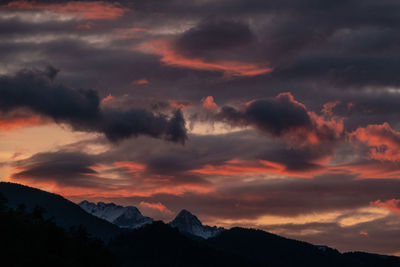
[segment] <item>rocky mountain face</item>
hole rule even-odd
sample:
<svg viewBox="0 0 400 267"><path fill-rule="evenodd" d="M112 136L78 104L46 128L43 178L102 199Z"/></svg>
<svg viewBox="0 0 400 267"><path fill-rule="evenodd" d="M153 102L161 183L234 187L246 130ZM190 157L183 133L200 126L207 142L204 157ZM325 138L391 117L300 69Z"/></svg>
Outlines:
<svg viewBox="0 0 400 267"><path fill-rule="evenodd" d="M127 228L134 229L153 222L152 218L144 216L141 213L136 207L132 206L122 206L111 203L98 202L97 204L85 200L78 204L82 209L91 214L114 224L122 228Z"/></svg>
<svg viewBox="0 0 400 267"><path fill-rule="evenodd" d="M200 237L207 239L216 236L226 229L220 227L203 225L201 221L193 214L186 210L182 210L176 217L174 220L169 223L172 227L177 228L180 232Z"/></svg>

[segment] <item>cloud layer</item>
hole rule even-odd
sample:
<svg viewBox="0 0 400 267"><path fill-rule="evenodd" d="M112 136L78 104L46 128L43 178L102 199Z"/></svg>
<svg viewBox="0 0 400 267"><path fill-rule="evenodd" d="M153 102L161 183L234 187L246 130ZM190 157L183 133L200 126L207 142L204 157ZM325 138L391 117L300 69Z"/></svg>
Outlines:
<svg viewBox="0 0 400 267"><path fill-rule="evenodd" d="M150 111L132 108L127 110L101 109L100 102L97 92L93 90L81 89L75 90L64 86L53 81L58 71L52 67L48 67L45 71L40 71L22 70L13 76L0 76L0 93L2 97L0 101L0 110L5 113L11 112L20 109L28 109L40 115L51 118L58 123L65 123L71 126L74 130L103 133L110 141L116 142L122 139L140 135L148 135L157 138L163 138L170 141L184 143L187 138L184 119L180 110L176 111L172 118L168 119L165 115L155 115Z"/></svg>
<svg viewBox="0 0 400 267"><path fill-rule="evenodd" d="M3 1L0 5L0 96L0 174L3 180L16 181L56 192L77 201L87 198L138 206L150 215L167 221L182 208L190 209L205 222L229 227L236 225L261 228L284 235L346 250L362 250L400 255L397 245L400 232L398 221L400 138L399 18L400 4L395 0L301 1L183 1L179 0L61 1L39 0L34 1Z"/></svg>

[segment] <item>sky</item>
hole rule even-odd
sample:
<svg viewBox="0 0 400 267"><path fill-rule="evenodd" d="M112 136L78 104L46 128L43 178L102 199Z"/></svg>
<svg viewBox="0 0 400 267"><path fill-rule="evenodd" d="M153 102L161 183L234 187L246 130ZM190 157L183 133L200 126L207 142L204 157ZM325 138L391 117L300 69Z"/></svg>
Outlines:
<svg viewBox="0 0 400 267"><path fill-rule="evenodd" d="M0 1L0 180L24 184L59 194L75 202L85 199L137 206L145 215L169 222L181 209L188 209L207 224L228 227L238 226L258 228L288 237L349 251L359 250L400 256L400 15L400 3L396 0L302 0L220 0L46 1Z"/></svg>

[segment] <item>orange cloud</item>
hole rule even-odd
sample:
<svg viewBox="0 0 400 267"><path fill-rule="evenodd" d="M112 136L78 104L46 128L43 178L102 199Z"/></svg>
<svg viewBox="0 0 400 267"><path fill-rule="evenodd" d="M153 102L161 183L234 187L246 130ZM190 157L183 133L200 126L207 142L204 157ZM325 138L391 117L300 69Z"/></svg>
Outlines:
<svg viewBox="0 0 400 267"><path fill-rule="evenodd" d="M101 105L103 106L110 102L115 100L115 97L110 94L109 95L102 99L101 101Z"/></svg>
<svg viewBox="0 0 400 267"><path fill-rule="evenodd" d="M84 187L65 185L61 185L55 181L42 181L26 178L22 178L16 179L11 176L6 179L6 181L20 183L29 186L34 187L54 193L59 194L67 198L87 199L88 198L114 198L119 197L123 198L136 197L150 197L159 194L167 194L176 196L180 196L187 192L191 192L199 194L206 194L211 192L215 189L201 185L166 185L158 184L154 186L147 187L143 185L132 185L124 183L119 185L118 182L108 184L104 184L100 187Z"/></svg>
<svg viewBox="0 0 400 267"><path fill-rule="evenodd" d="M322 114L326 116L330 116L329 117L333 116L333 108L339 104L341 102L339 101L333 101L335 102L330 102L326 103L323 105L323 109L321 111Z"/></svg>
<svg viewBox="0 0 400 267"><path fill-rule="evenodd" d="M258 63L224 60L214 60L210 61L200 58L190 58L179 54L172 46L170 41L166 39L155 39L133 49L147 53L161 56L161 62L170 66L182 67L199 70L214 71L223 72L227 77L236 76L246 76L250 77L269 73L273 71L273 68L267 67L265 63Z"/></svg>
<svg viewBox="0 0 400 267"><path fill-rule="evenodd" d="M338 174L352 174L356 175L360 179L367 179L374 178L372 179L389 178L400 178L400 171L397 162L385 161L385 162L374 160L370 160L362 162L358 162L330 167L328 171Z"/></svg>
<svg viewBox="0 0 400 267"><path fill-rule="evenodd" d="M379 200L377 200L374 202L369 203L373 206L377 206L382 207L389 210L394 212L398 214L400 214L400 199L392 199L383 202Z"/></svg>
<svg viewBox="0 0 400 267"><path fill-rule="evenodd" d="M160 211L161 212L169 214L172 214L172 211L170 210L164 205L160 202L156 203L151 203L143 201L142 202L141 200L140 205L143 206Z"/></svg>
<svg viewBox="0 0 400 267"><path fill-rule="evenodd" d="M132 173L140 171L144 171L146 169L146 165L144 164L133 162L127 161L123 161L125 162L116 162L113 164L117 167L124 168L126 168L128 173Z"/></svg>
<svg viewBox="0 0 400 267"><path fill-rule="evenodd" d="M310 144L319 143L320 139L325 140L334 140L339 139L342 134L344 130L343 118L337 117L336 116L328 117L320 116L313 112L308 112L308 114L310 118L314 125L315 133L316 137L315 137L317 141L310 140Z"/></svg>
<svg viewBox="0 0 400 267"><path fill-rule="evenodd" d="M351 140L357 140L365 144L369 147L369 158L384 161L396 161L400 160L400 133L392 129L389 124L386 122L380 125L369 125L366 127L361 127L354 131L348 134Z"/></svg>
<svg viewBox="0 0 400 267"><path fill-rule="evenodd" d="M311 178L315 174L321 172L321 170L318 170L299 172L290 171L282 164L264 160L243 160L236 159L225 162L223 165L206 165L199 169L194 169L189 172L200 174L209 175L234 176L238 176L246 174L259 174L266 173L282 175L288 176L307 177Z"/></svg>
<svg viewBox="0 0 400 267"><path fill-rule="evenodd" d="M91 2L79 1L73 1L62 3L38 3L34 1L26 1L23 0L19 1L12 1L4 7L12 9L33 10L43 10L55 12L55 13L71 15L82 18L87 19L112 19L123 16L129 9L123 7L118 3L111 3L103 1L95 1Z"/></svg>
<svg viewBox="0 0 400 267"><path fill-rule="evenodd" d="M150 83L146 78L141 78L143 79L140 79L132 81L132 82L131 84L135 86L138 85L146 85Z"/></svg>
<svg viewBox="0 0 400 267"><path fill-rule="evenodd" d="M38 126L48 124L49 122L39 116L33 116L31 117L24 117L8 119L9 118L5 119L0 118L0 130L4 131L8 131L13 130L17 128Z"/></svg>
<svg viewBox="0 0 400 267"><path fill-rule="evenodd" d="M367 237L369 236L368 232L362 231L360 231L360 235Z"/></svg>
<svg viewBox="0 0 400 267"><path fill-rule="evenodd" d="M218 110L218 106L217 105L214 101L214 100L213 96L208 96L202 99L202 106L207 110L212 112L216 112Z"/></svg>
<svg viewBox="0 0 400 267"><path fill-rule="evenodd" d="M184 100L168 100L169 105L173 108L175 109L179 109L182 110L193 105L190 101Z"/></svg>

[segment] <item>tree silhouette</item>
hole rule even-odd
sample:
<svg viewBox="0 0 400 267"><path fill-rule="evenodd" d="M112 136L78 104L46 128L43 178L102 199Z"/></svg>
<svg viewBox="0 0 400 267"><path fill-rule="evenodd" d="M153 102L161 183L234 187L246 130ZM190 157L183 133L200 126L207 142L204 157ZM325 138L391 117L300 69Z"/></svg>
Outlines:
<svg viewBox="0 0 400 267"><path fill-rule="evenodd" d="M4 197L3 194L0 193L0 212L5 212L7 210L7 206L6 205L8 201L7 202L7 198Z"/></svg>

